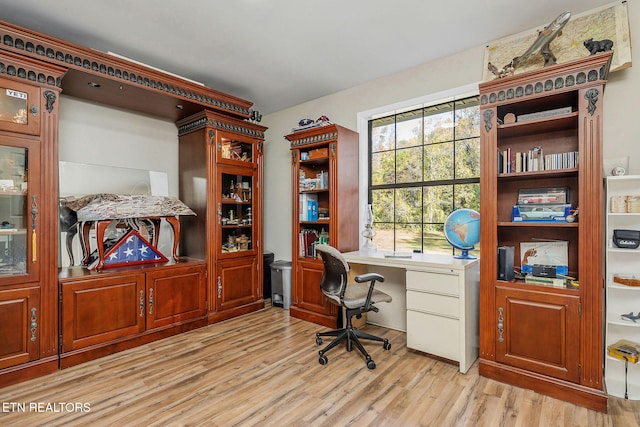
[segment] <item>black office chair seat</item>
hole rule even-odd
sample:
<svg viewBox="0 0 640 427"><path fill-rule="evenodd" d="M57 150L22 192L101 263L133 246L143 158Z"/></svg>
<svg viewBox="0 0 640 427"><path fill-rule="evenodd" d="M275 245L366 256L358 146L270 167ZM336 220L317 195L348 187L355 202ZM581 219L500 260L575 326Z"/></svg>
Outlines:
<svg viewBox="0 0 640 427"><path fill-rule="evenodd" d="M351 352L354 344L365 358L368 369L375 369L376 365L359 340L363 339L382 342L384 350L389 350L391 346L387 339L378 337L359 330L352 325L352 317L361 318L362 314L370 311L378 312L378 308L374 305L379 302L388 302L392 300L391 296L374 288L376 282L383 282L385 277L376 273L367 273L354 277L356 283L347 285L347 275L349 268L348 264L340 252L329 245L319 245L315 248L323 260L324 272L320 285L323 293L333 304L345 309L346 326L340 329L316 333L316 344L320 346L323 342L322 337L335 337L326 347L319 351L319 363L323 365L329 363L325 352L345 341L347 351Z"/></svg>

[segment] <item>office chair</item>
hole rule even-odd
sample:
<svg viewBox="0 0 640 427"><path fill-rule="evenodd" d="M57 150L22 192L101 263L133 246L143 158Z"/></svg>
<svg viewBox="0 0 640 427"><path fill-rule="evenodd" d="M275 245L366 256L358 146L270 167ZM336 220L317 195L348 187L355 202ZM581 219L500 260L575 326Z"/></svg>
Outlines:
<svg viewBox="0 0 640 427"><path fill-rule="evenodd" d="M319 351L319 363L323 365L328 364L328 359L325 353L342 342L346 342L346 350L351 352L354 344L364 356L368 369L375 369L376 365L359 340L364 339L383 342L383 348L388 351L392 346L387 340L359 330L352 325L352 317L361 318L362 314L371 311L378 312L378 308L374 304L380 302L388 302L392 300L391 296L374 288L375 282L383 282L385 277L376 273L368 273L359 275L354 279L356 283L347 285L347 274L349 267L347 262L338 250L328 245L321 244L316 247L316 251L320 254L324 265L324 272L320 285L323 294L328 298L330 302L346 310L346 326L340 329L316 333L316 344L320 346L323 342L322 337L335 337L326 347Z"/></svg>

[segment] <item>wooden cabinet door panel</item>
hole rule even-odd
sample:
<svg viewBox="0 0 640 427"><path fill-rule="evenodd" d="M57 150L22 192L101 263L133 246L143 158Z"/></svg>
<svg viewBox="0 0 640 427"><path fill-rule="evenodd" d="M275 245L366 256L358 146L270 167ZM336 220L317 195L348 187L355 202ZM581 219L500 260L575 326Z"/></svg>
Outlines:
<svg viewBox="0 0 640 427"><path fill-rule="evenodd" d="M40 125L41 117L39 109L40 105L40 88L38 87L5 79L0 79L0 130L18 133L36 135L40 135Z"/></svg>
<svg viewBox="0 0 640 427"><path fill-rule="evenodd" d="M21 364L39 358L39 339L41 326L40 315L40 306L39 302L40 292L39 288L0 290L0 369Z"/></svg>
<svg viewBox="0 0 640 427"><path fill-rule="evenodd" d="M323 263L318 262L300 262L298 272L298 284L296 297L297 306L302 309L325 315L337 315L337 310L336 306L328 302L321 290L320 286L320 282L324 273Z"/></svg>
<svg viewBox="0 0 640 427"><path fill-rule="evenodd" d="M232 261L219 262L215 286L216 306L217 310L220 311L229 309L257 301L257 290L258 286L256 260L254 257L237 259Z"/></svg>
<svg viewBox="0 0 640 427"><path fill-rule="evenodd" d="M580 345L579 334L579 306L580 298L576 296L546 293L497 287L496 292L497 328L496 361L543 374L569 381L578 382L578 370Z"/></svg>
<svg viewBox="0 0 640 427"><path fill-rule="evenodd" d="M146 329L150 329L168 325L202 316L206 313L206 297L205 264L177 269L167 269L148 272L146 276L147 290L147 320Z"/></svg>
<svg viewBox="0 0 640 427"><path fill-rule="evenodd" d="M146 276L142 273L84 280L62 283L62 340L64 352L140 333L145 330L146 299L144 285Z"/></svg>

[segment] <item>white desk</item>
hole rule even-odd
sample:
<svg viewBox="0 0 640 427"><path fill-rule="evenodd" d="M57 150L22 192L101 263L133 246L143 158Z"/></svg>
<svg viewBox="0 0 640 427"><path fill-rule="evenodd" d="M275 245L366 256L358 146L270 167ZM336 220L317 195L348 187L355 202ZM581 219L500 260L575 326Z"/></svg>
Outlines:
<svg viewBox="0 0 640 427"><path fill-rule="evenodd" d="M461 373L466 373L478 356L479 340L478 318L479 314L479 260L461 260L445 254L412 254L410 258L385 257L389 252L378 251L374 253L359 251L342 254L356 272L377 272L385 276L385 282L376 284L376 288L392 295L393 302L386 304L380 304L378 313L371 312L367 314L366 322L407 332L407 347L457 362Z"/></svg>

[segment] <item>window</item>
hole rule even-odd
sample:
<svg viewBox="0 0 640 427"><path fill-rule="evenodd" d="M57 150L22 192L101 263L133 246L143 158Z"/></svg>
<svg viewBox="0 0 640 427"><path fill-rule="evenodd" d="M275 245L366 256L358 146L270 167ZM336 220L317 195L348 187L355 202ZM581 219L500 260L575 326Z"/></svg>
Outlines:
<svg viewBox="0 0 640 427"><path fill-rule="evenodd" d="M453 249L444 236L444 223L448 215L455 209L468 208L479 211L480 195L480 182L479 130L480 120L478 95L369 120L369 176L368 197L373 209L376 235L373 242L382 250L438 252L452 253ZM479 249L476 245L476 256Z"/></svg>

